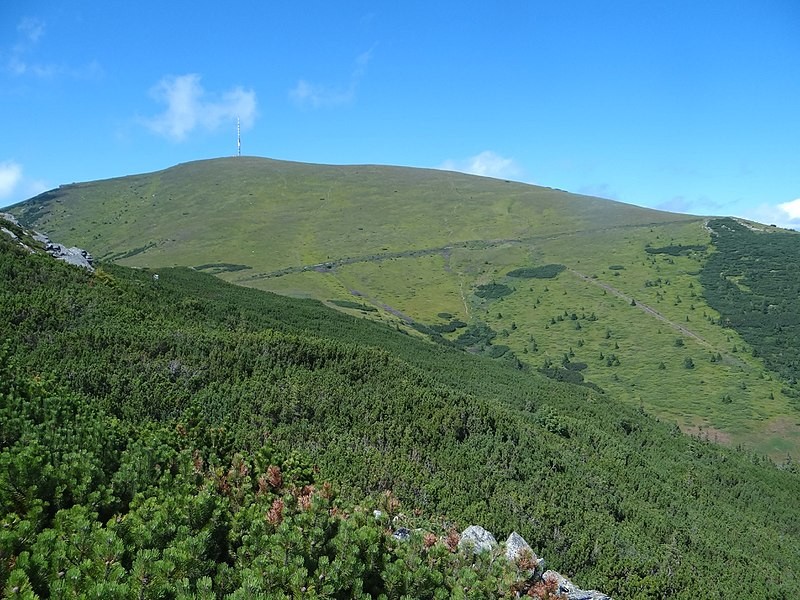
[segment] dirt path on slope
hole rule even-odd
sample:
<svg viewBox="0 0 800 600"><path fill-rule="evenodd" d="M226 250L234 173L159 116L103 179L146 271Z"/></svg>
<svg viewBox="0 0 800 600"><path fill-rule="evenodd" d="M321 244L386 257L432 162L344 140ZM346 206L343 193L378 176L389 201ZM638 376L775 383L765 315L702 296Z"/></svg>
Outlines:
<svg viewBox="0 0 800 600"><path fill-rule="evenodd" d="M406 323L411 324L415 322L412 318L399 310L376 299L360 291L352 289L347 290L355 297L361 298L367 301L372 305L380 308L397 317Z"/></svg>
<svg viewBox="0 0 800 600"><path fill-rule="evenodd" d="M596 279L590 277L573 269L567 269L573 275L585 281L600 287L615 296L624 300L629 304L635 301L635 306L639 309L669 326L683 335L696 341L703 346L715 352L721 352L712 344L696 333L679 323L671 320L650 306L639 301L608 284ZM723 358L743 368L749 368L749 365L740 359L731 356L726 354Z"/></svg>
<svg viewBox="0 0 800 600"><path fill-rule="evenodd" d="M533 244L542 240L551 240L586 233L638 228L671 223L684 223L684 220L653 223L632 224L534 235L529 237L500 239L483 239L460 241L453 242L446 245L430 248L422 248L391 252L377 252L372 254L346 257L310 264L288 266L281 269L269 272L256 272L234 280L235 283L247 285L251 281L275 278L306 271L313 271L324 273L346 265L369 262L375 263L395 259L416 258L438 254L450 253L454 249L480 250L494 248L505 245L524 245Z"/></svg>

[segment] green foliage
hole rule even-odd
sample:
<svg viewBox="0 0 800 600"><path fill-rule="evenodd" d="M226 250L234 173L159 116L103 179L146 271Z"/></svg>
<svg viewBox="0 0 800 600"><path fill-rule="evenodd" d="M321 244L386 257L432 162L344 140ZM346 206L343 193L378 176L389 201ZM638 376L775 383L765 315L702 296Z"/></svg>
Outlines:
<svg viewBox="0 0 800 600"><path fill-rule="evenodd" d="M156 243L151 241L143 245L120 252L112 253L103 257L107 260L121 260L131 258L144 253L148 250L155 247Z"/></svg>
<svg viewBox="0 0 800 600"><path fill-rule="evenodd" d="M200 265L194 267L196 270L207 271L213 274L216 274L224 272L234 272L252 269L249 265L229 263L208 263Z"/></svg>
<svg viewBox="0 0 800 600"><path fill-rule="evenodd" d="M491 358L499 358L505 355L511 349L507 346L503 345L491 345L488 350L488 356Z"/></svg>
<svg viewBox="0 0 800 600"><path fill-rule="evenodd" d="M481 298L490 299L496 299L510 294L514 291L510 287L503 284L491 283L489 284L479 285L475 291L475 295Z"/></svg>
<svg viewBox="0 0 800 600"><path fill-rule="evenodd" d="M512 586L525 580L515 565L502 561L479 561L464 571L465 557L453 553L444 543L445 533L435 523L420 523L440 532L413 536L407 544L394 541L384 522L374 517L370 509L337 500L331 485L316 486L304 476L295 477L297 458L283 458L265 445L254 455L203 453L195 447L210 425L179 422L130 424L124 438L116 438L111 449L119 460L103 463L103 477L93 484L90 496L102 501L74 500L56 511L42 511L53 493L42 488L31 492L35 504L26 510L14 499L2 498L3 526L0 541L0 583L7 598L66 597L97 598L243 598L261 595L284 598L308 593L320 597L375 597L379 595L437 598L470 589L481 598L509 596ZM0 364L5 406L23 413L29 405L37 406L33 431L26 444L35 444L39 453L57 450L45 432L61 427L90 440L82 445L85 460L99 460L109 452L100 434L115 423L113 417L98 411L91 422L63 415L61 404L74 398L52 394L45 386L27 384L6 362ZM139 471L137 491L132 498L110 495L114 480L128 480L130 466ZM3 448L2 457L20 463L31 457L17 444ZM142 451L158 454L157 462L142 463ZM3 490L17 483L15 475L2 478ZM53 462L47 465L55 474L71 467ZM27 464L29 471L39 471L36 464Z"/></svg>
<svg viewBox="0 0 800 600"><path fill-rule="evenodd" d="M707 253L693 251L684 255L646 254L645 247L708 245L710 235L702 218L649 210L543 188L451 173L380 167L333 167L246 158L194 162L153 174L64 187L10 209L60 242L85 247L105 259L156 244L119 262L145 268L172 265L249 265L252 270L217 271L222 279L295 297L363 301L354 292L373 299L376 310L360 314L417 337L414 327L439 343L462 332L437 331L440 311L470 323L482 321L510 334L501 341L511 349L500 360L526 359L534 370L539 361L523 356L529 334L538 335L538 351L544 356L585 339L587 357L609 350L597 334L609 326L623 347L618 353L622 366L615 374L593 361L585 375L633 407L642 399L649 413L688 429L705 422L724 432L732 445L742 444L779 458L800 448L799 427L792 418L795 408L779 393L780 384L766 383L777 399L770 403L766 394L736 394L749 410L738 412L718 410L720 390L741 361L753 368L745 376L752 391L759 366L751 358L751 349L741 338L723 345L717 313L705 304L697 276ZM680 365L674 351L655 336L658 328L670 328L643 307L651 307L672 323L684 323L688 305L709 316L692 320L686 340L694 356L712 349L727 354L722 362L659 374L657 363ZM506 272L550 262L569 267L555 278L516 287ZM565 327L546 328L548 318L565 311L596 314L597 328L582 319ZM517 288L512 294L490 301L469 293L479 285L494 281ZM630 310L615 292L636 299L639 310ZM732 342L746 350L733 359L727 356ZM773 418L791 420L790 432L770 422ZM493 324L501 302L504 324ZM199 319L204 306L188 300ZM327 235L310 235L322 222ZM625 266L625 270L608 270L609 263ZM673 310L679 296L689 300Z"/></svg>
<svg viewBox="0 0 800 600"><path fill-rule="evenodd" d="M475 349L490 344L492 340L496 337L497 333L484 323L477 323L467 327L465 331L459 335L455 342L458 347Z"/></svg>
<svg viewBox="0 0 800 600"><path fill-rule="evenodd" d="M672 245L660 247L646 247L645 250L648 254L664 254L672 256L676 256L685 255L691 252L702 252L707 250L707 245L698 244L696 245Z"/></svg>
<svg viewBox="0 0 800 600"><path fill-rule="evenodd" d="M430 326L430 329L436 332L441 333L453 333L459 329L467 327L466 323L457 319L453 319L449 323L441 324L434 324Z"/></svg>
<svg viewBox="0 0 800 600"><path fill-rule="evenodd" d="M583 375L579 371L575 371L562 367L551 367L543 367L537 370L540 373L551 379L558 381L581 385L585 384Z"/></svg>
<svg viewBox="0 0 800 600"><path fill-rule="evenodd" d="M751 230L733 219L718 219L709 222L716 251L709 256L701 275L705 295L710 305L722 314L722 324L736 330L753 348L769 368L775 370L788 382L793 385L800 379L800 281L796 275L800 266L800 237L795 233L761 233Z"/></svg>
<svg viewBox="0 0 800 600"><path fill-rule="evenodd" d="M442 522L483 525L501 537L516 529L557 569L616 597L687 597L696 592L696 573L714 573L702 593L717 597L760 596L766 578L786 597L798 594L800 534L797 529L800 477L790 469L780 470L761 457L677 434L675 428L590 389L552 381L510 365L396 333L392 328L329 310L318 302L295 300L232 286L190 269L162 269L156 286L150 272L109 266L103 279L43 256L31 256L0 242L0 329L8 339L0 358L0 582L5 595L95 597L326 596L499 597L511 592L514 574L493 557L467 558L447 550ZM432 546L415 534L406 546L390 537L388 520L375 520L371 508L394 503L370 500L390 488L407 508L391 514L436 535ZM560 369L580 375L589 369L568 354ZM466 345L492 339L491 329L476 325ZM730 568L747 557L748 571ZM335 479L333 490L314 481Z"/></svg>
<svg viewBox="0 0 800 600"><path fill-rule="evenodd" d="M334 299L329 301L335 305L344 308L354 309L359 310L363 312L377 312L377 308L361 303L351 301Z"/></svg>
<svg viewBox="0 0 800 600"><path fill-rule="evenodd" d="M567 268L563 265L559 264L548 264L536 267L525 267L512 270L507 273L507 276L515 278L527 278L550 279L554 278Z"/></svg>

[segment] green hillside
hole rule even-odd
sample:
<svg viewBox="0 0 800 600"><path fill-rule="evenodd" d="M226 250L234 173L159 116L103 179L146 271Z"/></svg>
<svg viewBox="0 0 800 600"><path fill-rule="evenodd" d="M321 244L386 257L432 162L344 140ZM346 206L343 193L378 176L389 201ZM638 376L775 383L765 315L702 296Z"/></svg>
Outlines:
<svg viewBox="0 0 800 600"><path fill-rule="evenodd" d="M800 536L797 503L800 481L793 465L781 470L756 454L681 435L675 426L588 387L555 382L511 360L494 360L423 340L383 324L337 312L317 302L267 294L184 268L134 270L112 264L93 274L24 249L0 236L0 329L5 339L0 366L0 517L0 573L5 594L99 597L236 598L305 593L308 597L352 597L364 593L419 597L513 597L513 571L502 571L502 562L464 561L447 549L447 531L478 522L502 537L517 529L548 564L582 584L621 598L792 597L799 592ZM372 506L403 516L399 522L433 532L435 537L403 547L371 515ZM343 500L337 502L328 487L306 488L314 480L333 480ZM389 490L401 500L400 508L384 494Z"/></svg>
<svg viewBox="0 0 800 600"><path fill-rule="evenodd" d="M231 282L296 297L316 298L349 313L386 323L414 335L427 336L561 379L581 382L678 425L684 431L732 446L742 445L780 460L800 454L800 417L797 406L798 362L774 360L778 353L759 347L728 312L737 305L709 292L708 267L722 251L706 219L651 210L538 186L433 170L371 166L325 166L252 158L192 162L156 173L64 186L11 208L22 221L65 242L87 248L99 259L137 267L189 266ZM797 248L797 236L773 231L756 235L756 241L787 239L788 248ZM796 297L787 296L780 313L791 315ZM781 329L779 345L795 347ZM536 269L560 264L552 271Z"/></svg>
<svg viewBox="0 0 800 600"><path fill-rule="evenodd" d="M201 160L155 173L62 187L21 206L15 214L64 240L95 249L98 258L115 257L142 249L138 259L130 255L125 262L139 265L145 257L154 266L190 264L201 255L251 267L246 276L267 274L284 268L317 264L330 260L444 247L456 242L516 240L595 229L697 219L584 197L546 188L433 170L375 166L327 166L252 158Z"/></svg>

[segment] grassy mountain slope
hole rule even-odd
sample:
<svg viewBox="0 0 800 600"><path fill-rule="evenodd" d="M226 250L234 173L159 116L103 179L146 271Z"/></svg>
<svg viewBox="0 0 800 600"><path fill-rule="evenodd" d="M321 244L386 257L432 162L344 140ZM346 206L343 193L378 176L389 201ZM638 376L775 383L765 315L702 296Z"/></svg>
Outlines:
<svg viewBox="0 0 800 600"><path fill-rule="evenodd" d="M284 456L300 450L318 464L323 478L334 478L355 496L393 489L411 513L415 507L461 525L477 521L502 536L517 528L549 563L580 583L622 597L776 597L796 595L800 536L796 503L800 482L793 470L780 470L755 455L680 435L673 426L590 389L551 381L508 364L420 340L383 325L336 312L314 301L293 299L235 286L185 268L148 271L112 266L93 275L41 255L29 255L0 237L0 325L16 368L61 386L120 430L108 439L125 439L126 424L164 426L164 434L151 428L126 472L96 494L58 496L62 527L77 513L71 503L89 504L106 517L89 528L132 538L118 526L119 483L149 480L169 463L168 430L185 436L176 450L190 457L193 450L214 448L220 457L256 456L266 438ZM182 479L167 469L156 487L130 502L139 522L154 518L145 508L186 488ZM34 444L11 444L4 433L1 459L35 473ZM58 448L77 440L64 413L40 431L60 431ZM240 532L264 522L265 513L243 511L230 526ZM179 555L151 542L149 560L175 564ZM223 569L214 574L217 590L235 588L237 576ZM21 502L10 490L20 482L4 479L1 500ZM26 493L38 493L57 467L41 480ZM218 474L236 473L235 464L221 463ZM87 440L105 439L96 432L87 432ZM705 575L701 592L697 587L698 572ZM27 532L16 520L11 532ZM202 564L191 572L208 572Z"/></svg>
<svg viewBox="0 0 800 600"><path fill-rule="evenodd" d="M604 227L692 219L534 186L432 170L370 166L326 166L251 158L197 161L155 173L63 187L20 207L23 220L70 242L95 248L99 258L121 254L152 244L138 260L126 260L131 264L142 264L143 257L150 266L189 264L199 256L224 255L229 261L252 266L255 275L297 265L311 265L331 259L443 247L462 241L518 239Z"/></svg>
<svg viewBox="0 0 800 600"><path fill-rule="evenodd" d="M333 301L344 310L399 327L411 333L435 331L455 343L469 325L470 341L462 341L470 350L519 362L562 378L582 378L633 406L642 406L686 431L732 445L742 444L779 459L800 452L800 424L793 398L783 393L786 383L735 329L720 327L724 317L708 302L700 273L716 250L704 218L655 211L541 187L440 171L374 166L324 166L251 158L198 161L151 174L61 187L13 208L22 221L86 249L103 259L137 267L190 266L236 283L289 295ZM552 264L566 267L552 278L511 277L517 270Z"/></svg>

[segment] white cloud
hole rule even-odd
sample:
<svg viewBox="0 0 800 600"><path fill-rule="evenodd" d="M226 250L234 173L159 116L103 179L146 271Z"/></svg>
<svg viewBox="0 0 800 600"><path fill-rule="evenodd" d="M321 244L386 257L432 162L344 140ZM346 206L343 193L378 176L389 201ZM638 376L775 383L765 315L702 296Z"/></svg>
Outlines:
<svg viewBox="0 0 800 600"><path fill-rule="evenodd" d="M368 50L360 54L356 59L356 66L354 71L352 75L352 78L357 80L361 78L365 73L368 65L372 58L373 53L375 45Z"/></svg>
<svg viewBox="0 0 800 600"><path fill-rule="evenodd" d="M32 17L25 17L17 24L17 41L6 54L5 70L16 76L31 76L41 79L51 79L58 76L65 76L77 79L90 79L99 77L102 73L102 68L97 60L92 60L82 65L72 65L60 63L42 62L36 54L40 39L46 34L46 23L40 19Z"/></svg>
<svg viewBox="0 0 800 600"><path fill-rule="evenodd" d="M715 215L724 214L730 211L731 207L719 202L715 201L704 195L694 197L690 197L682 195L677 195L656 204L652 208L678 213L700 215ZM652 206L648 204L645 206Z"/></svg>
<svg viewBox="0 0 800 600"><path fill-rule="evenodd" d="M53 186L43 180L38 179L30 180L26 179L23 184L24 194L23 194L25 198L30 198L42 193L52 188Z"/></svg>
<svg viewBox="0 0 800 600"><path fill-rule="evenodd" d="M355 97L355 86L351 86L345 89L338 89L312 83L301 79L289 93L289 97L299 106L313 108L332 107L344 105L351 103Z"/></svg>
<svg viewBox="0 0 800 600"><path fill-rule="evenodd" d="M10 196L15 191L22 180L23 173L21 165L13 161L0 162L0 198L5 198Z"/></svg>
<svg viewBox="0 0 800 600"><path fill-rule="evenodd" d="M443 162L438 168L444 170L457 171L477 175L496 178L517 178L522 174L522 170L514 159L501 156L490 150L487 150L468 158L456 160L450 159Z"/></svg>
<svg viewBox="0 0 800 600"><path fill-rule="evenodd" d="M257 114L256 96L254 91L238 87L224 93L217 98L209 98L200 81L200 76L196 74L188 74L180 76L164 77L151 91L151 96L158 101L166 104L166 109L160 114L144 120L145 125L154 133L176 141L182 141L192 132L197 129L212 131L218 128L223 122L231 122L239 118L244 129L251 128Z"/></svg>
<svg viewBox="0 0 800 600"><path fill-rule="evenodd" d="M791 201L775 205L763 204L752 206L736 212L737 216L757 222L767 224L772 224L789 229L800 229L800 198Z"/></svg>
<svg viewBox="0 0 800 600"><path fill-rule="evenodd" d="M0 200L9 200L12 204L21 200L32 197L51 188L45 181L29 179L25 177L22 165L13 160L0 161Z"/></svg>
<svg viewBox="0 0 800 600"><path fill-rule="evenodd" d="M26 17L21 20L17 26L17 30L29 43L33 44L37 43L39 39L43 34L45 30L45 24L41 19L30 17Z"/></svg>
<svg viewBox="0 0 800 600"><path fill-rule="evenodd" d="M609 183L595 183L591 184L586 184L580 187L576 192L580 194L614 200L620 200L619 196L611 187Z"/></svg>
<svg viewBox="0 0 800 600"><path fill-rule="evenodd" d="M800 198L791 201L777 205L777 208L784 213L786 217L788 217L789 221L800 221Z"/></svg>
<svg viewBox="0 0 800 600"><path fill-rule="evenodd" d="M350 104L355 100L358 87L366 72L367 67L372 58L374 46L356 57L355 63L348 85L329 85L311 82L305 79L300 79L297 83L288 93L289 98L298 106L304 108L328 108Z"/></svg>
<svg viewBox="0 0 800 600"><path fill-rule="evenodd" d="M18 40L10 50L6 64L6 69L15 75L22 75L30 73L40 76L49 76L52 67L36 64L30 64L28 56L34 49L45 30L45 23L37 18L25 17L17 25Z"/></svg>

